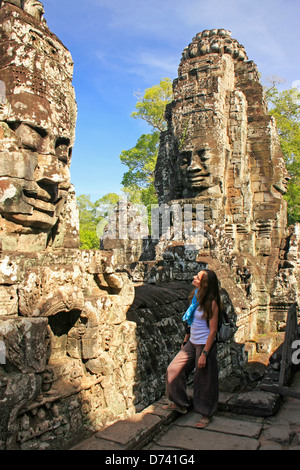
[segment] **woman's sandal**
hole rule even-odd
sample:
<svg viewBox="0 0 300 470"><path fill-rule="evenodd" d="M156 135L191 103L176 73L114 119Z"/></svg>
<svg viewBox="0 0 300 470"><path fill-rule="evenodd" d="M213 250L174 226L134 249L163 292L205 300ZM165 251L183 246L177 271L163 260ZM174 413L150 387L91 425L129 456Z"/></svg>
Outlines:
<svg viewBox="0 0 300 470"><path fill-rule="evenodd" d="M196 428L201 429L203 429L207 427L208 425L212 420L212 418L204 416L202 416L200 420L195 424Z"/></svg>
<svg viewBox="0 0 300 470"><path fill-rule="evenodd" d="M172 411L176 411L182 414L186 414L188 410L186 409L188 408L181 407L173 403L171 404L170 404L163 406L163 409L166 410Z"/></svg>

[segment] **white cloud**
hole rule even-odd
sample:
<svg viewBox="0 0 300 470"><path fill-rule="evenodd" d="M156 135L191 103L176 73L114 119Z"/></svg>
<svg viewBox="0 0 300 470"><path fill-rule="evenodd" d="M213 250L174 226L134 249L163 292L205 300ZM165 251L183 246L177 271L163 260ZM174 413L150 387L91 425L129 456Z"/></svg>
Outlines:
<svg viewBox="0 0 300 470"><path fill-rule="evenodd" d="M188 45L196 34L204 29L219 28L225 28L232 31L232 36L245 46L248 56L262 67L266 67L279 75L278 64L283 68L281 75L285 77L285 72L291 67L290 62L291 50L298 48L298 20L297 13L300 13L300 0L216 0L212 2L205 0L141 0L91 0L98 12L105 11L108 16L108 20L105 26L113 42L114 52L118 55L118 40L120 49L126 47L124 62L132 65L131 72L144 77L146 72L151 65L155 69L161 68L161 73L174 76L173 70L177 70L183 48ZM129 39L132 50L128 50L125 44ZM172 50L174 57L169 56L168 50Z"/></svg>
<svg viewBox="0 0 300 470"><path fill-rule="evenodd" d="M114 59L112 62L110 54L108 56L104 50L97 51L96 56L105 70L117 73L135 75L143 78L144 81L153 84L153 80L159 79L165 76L172 79L176 77L178 68L179 60L177 54L173 57L162 51L141 49L130 52L126 50L126 54L114 55Z"/></svg>
<svg viewBox="0 0 300 470"><path fill-rule="evenodd" d="M134 73L142 76L145 78L149 77L149 75L156 75L158 72L161 77L165 76L173 78L177 77L178 61L178 57L168 57L163 53L158 54L153 51L144 51L139 54L133 58L132 57L128 58L128 63L131 64L131 68L129 70L130 73Z"/></svg>

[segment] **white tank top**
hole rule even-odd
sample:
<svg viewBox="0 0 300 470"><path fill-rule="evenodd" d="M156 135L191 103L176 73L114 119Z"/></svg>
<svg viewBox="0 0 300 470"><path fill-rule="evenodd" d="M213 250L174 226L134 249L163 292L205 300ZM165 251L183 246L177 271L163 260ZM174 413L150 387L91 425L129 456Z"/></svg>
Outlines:
<svg viewBox="0 0 300 470"><path fill-rule="evenodd" d="M195 312L193 322L191 326L190 337L191 344L192 343L198 345L205 345L210 332L210 330L207 324L207 322L204 316L204 313L202 309L197 308Z"/></svg>

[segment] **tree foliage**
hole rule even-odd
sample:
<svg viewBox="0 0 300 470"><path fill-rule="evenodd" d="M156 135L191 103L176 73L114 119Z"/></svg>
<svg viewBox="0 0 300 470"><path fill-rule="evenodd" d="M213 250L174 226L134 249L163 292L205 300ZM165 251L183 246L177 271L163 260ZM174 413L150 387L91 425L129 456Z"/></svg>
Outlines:
<svg viewBox="0 0 300 470"><path fill-rule="evenodd" d="M283 154L289 174L291 178L289 182L287 194L285 195L288 205L288 221L291 225L296 222L300 222L300 92L295 88L286 89L282 91L278 91L278 81L273 80L270 86L266 90L266 96L270 106L270 112L275 118Z"/></svg>
<svg viewBox="0 0 300 470"><path fill-rule="evenodd" d="M89 195L81 195L77 197L77 202L79 210L80 230L79 228L80 244L80 249L99 249L99 238L97 234L97 226L105 216L105 204L115 204L120 200L120 196L114 193L109 193L96 201L92 202Z"/></svg>
<svg viewBox="0 0 300 470"><path fill-rule="evenodd" d="M155 195L154 184L154 172L156 164L158 152L159 139L160 133L157 131L150 134L144 134L139 138L135 147L121 153L120 158L122 163L127 166L128 170L124 175L122 181L123 186L127 189L127 193L130 197L131 194L139 195L140 202L147 206L156 203L157 199Z"/></svg>
<svg viewBox="0 0 300 470"><path fill-rule="evenodd" d="M152 128L152 132L142 135L138 140L135 146L129 150L123 150L120 156L121 162L128 168L123 177L122 183L128 194L137 195L141 203L148 207L152 204L157 204L157 198L154 186L154 172L158 155L160 132L166 129L165 112L166 105L173 100L173 94L172 83L169 78L162 78L159 84L145 90L143 94L137 92L138 101L136 105L136 110L130 116L145 120Z"/></svg>
<svg viewBox="0 0 300 470"><path fill-rule="evenodd" d="M172 83L169 78L162 78L159 84L146 89L142 95L140 92L135 92L135 96L139 99L135 107L137 109L130 115L134 118L140 118L146 121L156 131L160 132L166 130L166 124L164 116L166 105L172 100L173 94Z"/></svg>

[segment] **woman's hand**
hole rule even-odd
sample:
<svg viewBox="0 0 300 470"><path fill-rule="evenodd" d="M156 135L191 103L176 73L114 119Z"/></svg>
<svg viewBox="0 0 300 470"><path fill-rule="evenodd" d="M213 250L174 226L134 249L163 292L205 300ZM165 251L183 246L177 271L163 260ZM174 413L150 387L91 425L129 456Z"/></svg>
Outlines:
<svg viewBox="0 0 300 470"><path fill-rule="evenodd" d="M183 348L189 340L190 335L188 334L186 334L182 345L181 348L182 350Z"/></svg>
<svg viewBox="0 0 300 470"><path fill-rule="evenodd" d="M218 322L218 308L217 303L213 300L212 307L212 311L213 313L211 318L209 322L210 333L207 339L206 345L204 347L203 351L206 351L208 354L211 348L214 343L217 332ZM199 358L198 363L198 367L201 368L205 368L207 359L206 355L202 353Z"/></svg>
<svg viewBox="0 0 300 470"><path fill-rule="evenodd" d="M206 366L206 356L203 354L201 354L198 361L198 368L205 368Z"/></svg>

